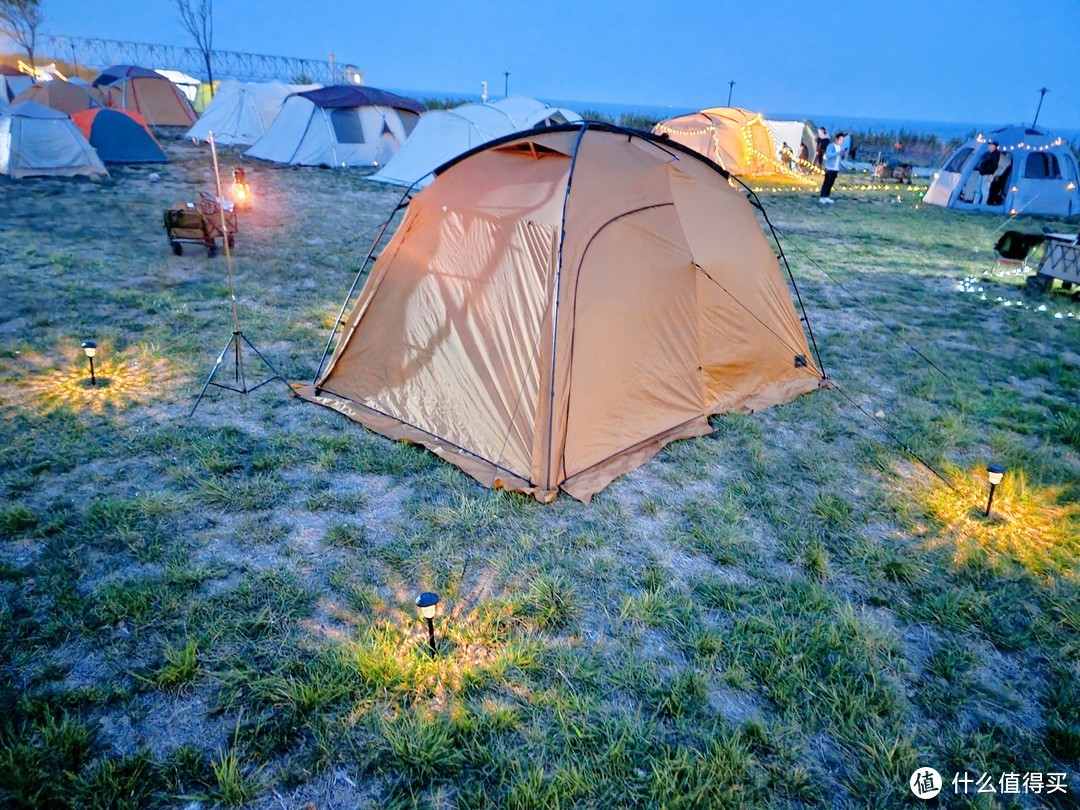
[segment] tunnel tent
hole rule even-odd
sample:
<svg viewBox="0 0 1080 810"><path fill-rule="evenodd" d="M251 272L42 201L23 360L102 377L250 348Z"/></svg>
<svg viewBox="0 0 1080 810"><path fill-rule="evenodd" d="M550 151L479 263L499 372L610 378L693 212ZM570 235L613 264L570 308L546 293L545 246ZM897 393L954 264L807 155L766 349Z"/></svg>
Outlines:
<svg viewBox="0 0 1080 810"><path fill-rule="evenodd" d="M284 102L291 94L317 88L321 85L290 85L278 81L260 82L241 82L233 80L225 80L220 83L214 97L196 123L186 132L186 137L205 142L213 131L217 144L251 146L265 134L280 111Z"/></svg>
<svg viewBox="0 0 1080 810"><path fill-rule="evenodd" d="M709 434L712 413L753 411L788 401L823 384L776 256L741 188L730 185L728 173L692 151L651 134L583 122L517 133L480 146L438 169L434 181L413 198L395 235L380 255L342 327L334 352L311 385L299 387L301 397L341 412L379 434L422 444L488 486L520 491L547 503L561 490L586 502L618 476L640 466L673 440Z"/></svg>
<svg viewBox="0 0 1080 810"><path fill-rule="evenodd" d="M403 147L371 180L391 184L421 188L431 182L434 170L447 161L490 140L515 132L535 127L579 121L582 117L570 110L552 107L529 97L512 96L490 104L467 104L444 110L432 110L424 113Z"/></svg>
<svg viewBox="0 0 1080 810"><path fill-rule="evenodd" d="M412 131L425 107L416 100L373 88L350 85L333 85L290 95L265 134L246 152L246 156L284 164L337 167L359 167L383 165L395 154Z"/></svg>

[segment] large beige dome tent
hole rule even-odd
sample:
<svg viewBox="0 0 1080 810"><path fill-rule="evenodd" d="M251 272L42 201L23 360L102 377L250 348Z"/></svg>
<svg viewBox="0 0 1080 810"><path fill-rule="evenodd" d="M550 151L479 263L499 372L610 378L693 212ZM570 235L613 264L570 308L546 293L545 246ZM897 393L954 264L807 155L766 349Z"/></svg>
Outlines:
<svg viewBox="0 0 1080 810"><path fill-rule="evenodd" d="M393 158L370 179L378 182L422 188L431 181L435 169L457 156L496 138L533 127L567 123L582 120L576 112L561 108L554 108L531 98L514 96L489 104L466 104L448 110L431 110L424 113L406 142Z"/></svg>
<svg viewBox="0 0 1080 810"><path fill-rule="evenodd" d="M774 141L773 135L761 114L739 108L717 107L663 121L654 126L653 132L689 148L717 163L736 176L747 178L767 178L807 183L806 177L780 164L777 157L780 145ZM797 152L798 144L789 144Z"/></svg>
<svg viewBox="0 0 1080 810"><path fill-rule="evenodd" d="M347 85L333 85L290 95L286 100L267 132L246 152L246 156L281 163L312 166L357 167L380 165L389 160L406 140L425 108L415 100L373 88Z"/></svg>
<svg viewBox="0 0 1080 810"><path fill-rule="evenodd" d="M69 116L32 101L17 103L0 112L0 173L14 178L33 176L63 177L80 176L105 176L109 173L95 151Z"/></svg>
<svg viewBox="0 0 1080 810"><path fill-rule="evenodd" d="M818 388L822 381L776 258L743 192L729 185L727 173L697 154L651 135L601 124L579 123L519 133L491 142L440 168L434 181L413 199L395 236L379 257L344 326L331 360L300 396L334 409L388 437L419 442L488 486L525 492L546 503L561 490L586 502L616 477L644 463L670 441L710 433L709 414L767 408Z"/></svg>
<svg viewBox="0 0 1080 810"><path fill-rule="evenodd" d="M978 135L953 152L934 178L924 198L926 203L962 210L979 210L1000 213L1057 216L1069 216L1080 212L1080 183L1075 155L1063 139L1030 127L1014 126ZM992 140L997 142L1001 151L1009 157L1008 166L998 198L976 202L980 180L977 168L980 160L986 153Z"/></svg>

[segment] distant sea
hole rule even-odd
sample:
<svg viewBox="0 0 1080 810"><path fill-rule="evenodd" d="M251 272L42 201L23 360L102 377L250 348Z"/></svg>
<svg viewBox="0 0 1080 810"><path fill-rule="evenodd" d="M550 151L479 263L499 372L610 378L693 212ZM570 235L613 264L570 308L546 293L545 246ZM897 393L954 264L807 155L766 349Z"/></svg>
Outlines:
<svg viewBox="0 0 1080 810"><path fill-rule="evenodd" d="M825 126L829 132L845 131L888 133L898 132L902 129L910 133L933 134L946 141L955 138L965 139L975 132L985 132L1018 122L981 122L965 123L820 114L766 110L765 116L778 120L810 120L817 126ZM589 109L617 120L621 114L638 114L661 120L697 111L687 107L577 101L544 98L545 103L581 112ZM435 91L409 90L393 90L417 98L452 98L480 102L480 95ZM1053 132L1074 143L1080 142L1080 129L1051 128ZM491 93L488 100L495 101L502 97L500 93Z"/></svg>

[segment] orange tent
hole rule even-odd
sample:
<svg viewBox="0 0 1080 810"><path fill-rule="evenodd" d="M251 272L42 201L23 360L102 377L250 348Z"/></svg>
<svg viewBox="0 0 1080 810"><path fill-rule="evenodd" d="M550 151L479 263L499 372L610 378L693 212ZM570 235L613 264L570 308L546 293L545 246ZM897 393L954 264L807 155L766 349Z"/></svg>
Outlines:
<svg viewBox="0 0 1080 810"><path fill-rule="evenodd" d="M601 124L577 123L517 133L486 144L441 167L435 180L413 199L396 234L374 265L325 370L299 395L332 408L388 437L419 442L487 485L525 492L546 503L561 490L586 502L616 477L644 463L670 441L710 433L709 414L765 408L817 389L821 382L784 278L751 206L719 167L688 150L654 136Z"/></svg>
<svg viewBox="0 0 1080 810"><path fill-rule="evenodd" d="M138 66L120 65L106 68L93 84L105 107L139 113L149 126L182 126L186 128L192 126L197 118L188 100L170 80L155 72Z"/></svg>
<svg viewBox="0 0 1080 810"><path fill-rule="evenodd" d="M777 160L777 149L770 132L760 114L738 108L717 107L660 122L652 129L655 134L665 136L707 157L725 168L734 175L742 177L758 177L768 175L795 175Z"/></svg>
<svg viewBox="0 0 1080 810"><path fill-rule="evenodd" d="M98 102L91 94L89 88L61 80L56 79L48 81L35 83L15 97L12 104L30 100L66 114L70 115L99 106Z"/></svg>

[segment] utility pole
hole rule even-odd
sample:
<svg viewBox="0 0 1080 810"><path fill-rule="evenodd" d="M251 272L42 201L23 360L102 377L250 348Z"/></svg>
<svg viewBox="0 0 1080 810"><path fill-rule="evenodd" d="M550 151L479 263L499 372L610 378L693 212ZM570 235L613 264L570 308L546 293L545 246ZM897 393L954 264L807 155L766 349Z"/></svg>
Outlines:
<svg viewBox="0 0 1080 810"><path fill-rule="evenodd" d="M1048 88L1042 87L1039 92L1040 92L1040 99L1032 126L1033 130L1036 126L1044 96L1048 92Z"/></svg>
<svg viewBox="0 0 1080 810"><path fill-rule="evenodd" d="M510 71L504 71L504 98L508 96L508 80L510 75Z"/></svg>
<svg viewBox="0 0 1080 810"><path fill-rule="evenodd" d="M729 93L727 103L728 108L731 106L732 94L733 88L736 83L734 80L728 81L729 87Z"/></svg>

